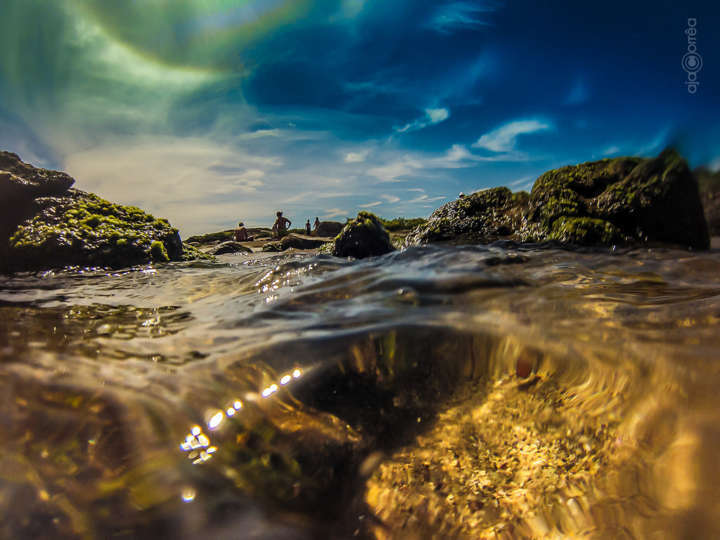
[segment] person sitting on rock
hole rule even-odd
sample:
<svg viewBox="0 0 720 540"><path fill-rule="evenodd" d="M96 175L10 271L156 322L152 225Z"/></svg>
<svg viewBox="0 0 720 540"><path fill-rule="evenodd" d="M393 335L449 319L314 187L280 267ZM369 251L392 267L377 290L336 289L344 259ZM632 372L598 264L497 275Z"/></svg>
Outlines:
<svg viewBox="0 0 720 540"><path fill-rule="evenodd" d="M306 222L305 229L306 227L306 233L309 237L311 234L311 226L309 218Z"/></svg>
<svg viewBox="0 0 720 540"><path fill-rule="evenodd" d="M251 241L253 239L248 234L243 222L239 222L237 227L234 232L234 241L239 242Z"/></svg>
<svg viewBox="0 0 720 540"><path fill-rule="evenodd" d="M277 218L272 228L273 233L275 237L279 238L287 234L287 228L291 225L291 221L283 216L282 210L276 213Z"/></svg>

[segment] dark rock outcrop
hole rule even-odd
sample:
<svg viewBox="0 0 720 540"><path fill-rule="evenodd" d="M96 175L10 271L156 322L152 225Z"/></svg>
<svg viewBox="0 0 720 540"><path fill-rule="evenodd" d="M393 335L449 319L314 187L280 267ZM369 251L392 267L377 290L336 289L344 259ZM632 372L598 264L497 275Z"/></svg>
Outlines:
<svg viewBox="0 0 720 540"><path fill-rule="evenodd" d="M437 242L468 243L486 243L501 239L523 242L555 241L563 244L596 245L663 243L701 249L709 248L709 236L698 191L698 184L683 158L673 150L666 150L654 159L626 157L590 162L548 171L537 179L529 196L524 193L513 194L506 188L494 188L464 197L443 206L432 214L427 224L416 229L406 239L405 246Z"/></svg>
<svg viewBox="0 0 720 540"><path fill-rule="evenodd" d="M321 221L317 229L313 233L314 235L320 237L329 237L333 238L340 233L344 226L341 222L328 221Z"/></svg>
<svg viewBox="0 0 720 540"><path fill-rule="evenodd" d="M527 192L513 193L507 188L499 187L485 190L461 197L438 208L430 217L426 223L413 230L406 238L405 246L438 242L463 243L487 243L512 234L523 226L524 214L528 201Z"/></svg>
<svg viewBox="0 0 720 540"><path fill-rule="evenodd" d="M218 244L217 246L210 250L210 253L215 256L224 254L241 253L251 253L253 250L245 246L238 242L232 241L228 241Z"/></svg>
<svg viewBox="0 0 720 540"><path fill-rule="evenodd" d="M291 248L300 249L315 249L320 247L331 240L330 238L311 237L309 236L290 233L278 241L266 243L263 247L263 251L270 252L280 252Z"/></svg>
<svg viewBox="0 0 720 540"><path fill-rule="evenodd" d="M695 170L695 174L698 180L701 199L709 231L711 236L720 236L720 171L713 172L706 168L702 167Z"/></svg>
<svg viewBox="0 0 720 540"><path fill-rule="evenodd" d="M378 218L372 213L361 211L355 219L347 223L333 242L332 254L341 257L353 257L357 259L385 254L395 250L389 235Z"/></svg>
<svg viewBox="0 0 720 540"><path fill-rule="evenodd" d="M178 232L165 219L157 219L135 207L113 204L93 194L70 188L75 181L65 173L36 168L22 162L17 155L0 151L0 212L2 223L0 230L0 271L35 270L68 266L95 266L122 267L154 261L159 262L186 258Z"/></svg>
<svg viewBox="0 0 720 540"><path fill-rule="evenodd" d="M540 176L533 186L528 213L529 236L541 240L556 240L563 243L586 244L633 244L655 242L686 246L705 250L709 245L709 237L698 192L698 184L683 158L673 150L665 150L656 159L626 158L609 159L556 169Z"/></svg>

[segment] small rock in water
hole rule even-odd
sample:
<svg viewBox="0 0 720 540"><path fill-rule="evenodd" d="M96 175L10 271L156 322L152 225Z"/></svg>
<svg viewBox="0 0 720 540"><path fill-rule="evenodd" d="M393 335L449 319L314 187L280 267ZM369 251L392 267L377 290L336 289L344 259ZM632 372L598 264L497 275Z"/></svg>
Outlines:
<svg viewBox="0 0 720 540"><path fill-rule="evenodd" d="M391 242L389 234L380 221L374 214L362 210L353 221L349 222L335 239L332 254L336 256L362 258L382 255L395 250Z"/></svg>

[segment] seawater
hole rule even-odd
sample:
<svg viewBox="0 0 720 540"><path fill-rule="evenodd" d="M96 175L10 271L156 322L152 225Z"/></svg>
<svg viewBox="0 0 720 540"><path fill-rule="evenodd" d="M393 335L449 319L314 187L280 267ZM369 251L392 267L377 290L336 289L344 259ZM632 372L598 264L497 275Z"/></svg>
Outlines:
<svg viewBox="0 0 720 540"><path fill-rule="evenodd" d="M662 248L576 251L497 245L464 247L421 247L359 262L306 253L221 256L217 263L170 264L121 270L73 269L0 278L0 385L2 456L0 460L0 535L4 538L155 538L529 538L558 537L619 538L708 538L720 536L720 262L720 251L692 252Z"/></svg>

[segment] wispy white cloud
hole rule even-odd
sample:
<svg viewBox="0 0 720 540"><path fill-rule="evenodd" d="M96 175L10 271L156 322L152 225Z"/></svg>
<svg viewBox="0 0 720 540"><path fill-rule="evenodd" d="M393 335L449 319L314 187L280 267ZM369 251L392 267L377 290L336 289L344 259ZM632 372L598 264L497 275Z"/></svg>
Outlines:
<svg viewBox="0 0 720 540"><path fill-rule="evenodd" d="M519 136L549 130L553 128L551 123L539 120L531 119L529 120L523 120L513 121L503 125L483 135L473 144L473 148L480 148L495 152L511 152L516 149L517 139Z"/></svg>
<svg viewBox="0 0 720 540"><path fill-rule="evenodd" d="M529 181L530 182L534 181L534 177L532 176L525 176L509 183L508 185L511 187L522 186L527 185Z"/></svg>
<svg viewBox="0 0 720 540"><path fill-rule="evenodd" d="M260 217L257 200L264 200L263 211L274 202L263 191L267 174L283 165L283 160L276 156L253 155L234 147L222 146L200 138L142 137L128 140L116 140L85 150L74 152L66 157L64 167L77 181L78 188L93 192L115 202L136 205L160 216L166 217L185 232L200 232L218 221L218 217L224 215L225 219L235 221L236 216ZM233 203L228 200L234 194Z"/></svg>
<svg viewBox="0 0 720 540"><path fill-rule="evenodd" d="M387 203L392 204L397 202L401 200L400 197L395 196L395 195L382 194L379 196L387 202Z"/></svg>
<svg viewBox="0 0 720 540"><path fill-rule="evenodd" d="M426 108L424 116L412 122L400 127L396 127L395 131L399 133L405 133L419 130L429 126L438 124L446 120L450 117L450 111L446 108Z"/></svg>
<svg viewBox="0 0 720 540"><path fill-rule="evenodd" d="M429 197L427 194L423 194L407 202L410 204L416 204L421 202L426 203L434 202L446 199L446 197L444 196Z"/></svg>
<svg viewBox="0 0 720 540"><path fill-rule="evenodd" d="M359 208L370 208L378 206L384 203L381 201L376 201L374 202L358 205Z"/></svg>
<svg viewBox="0 0 720 540"><path fill-rule="evenodd" d="M323 218L328 219L339 217L347 217L350 213L346 210L336 208L326 209Z"/></svg>
<svg viewBox="0 0 720 540"><path fill-rule="evenodd" d="M398 160L376 167L369 169L366 173L375 177L382 182L393 182L402 181L404 177L409 176L412 172L422 168L423 166L422 162L407 155L405 155Z"/></svg>
<svg viewBox="0 0 720 540"><path fill-rule="evenodd" d="M463 29L471 29L490 24L489 21L481 16L494 10L488 3L480 1L466 2L468 1L458 1L447 4L438 8L428 23L427 26L438 32L447 33Z"/></svg>
<svg viewBox="0 0 720 540"><path fill-rule="evenodd" d="M347 152L344 157L344 161L347 163L358 163L366 161L367 158L370 153L370 150L361 150L363 151L351 152Z"/></svg>
<svg viewBox="0 0 720 540"><path fill-rule="evenodd" d="M604 156L609 156L618 154L621 150L619 146L615 145L612 145L607 147L600 153Z"/></svg>

